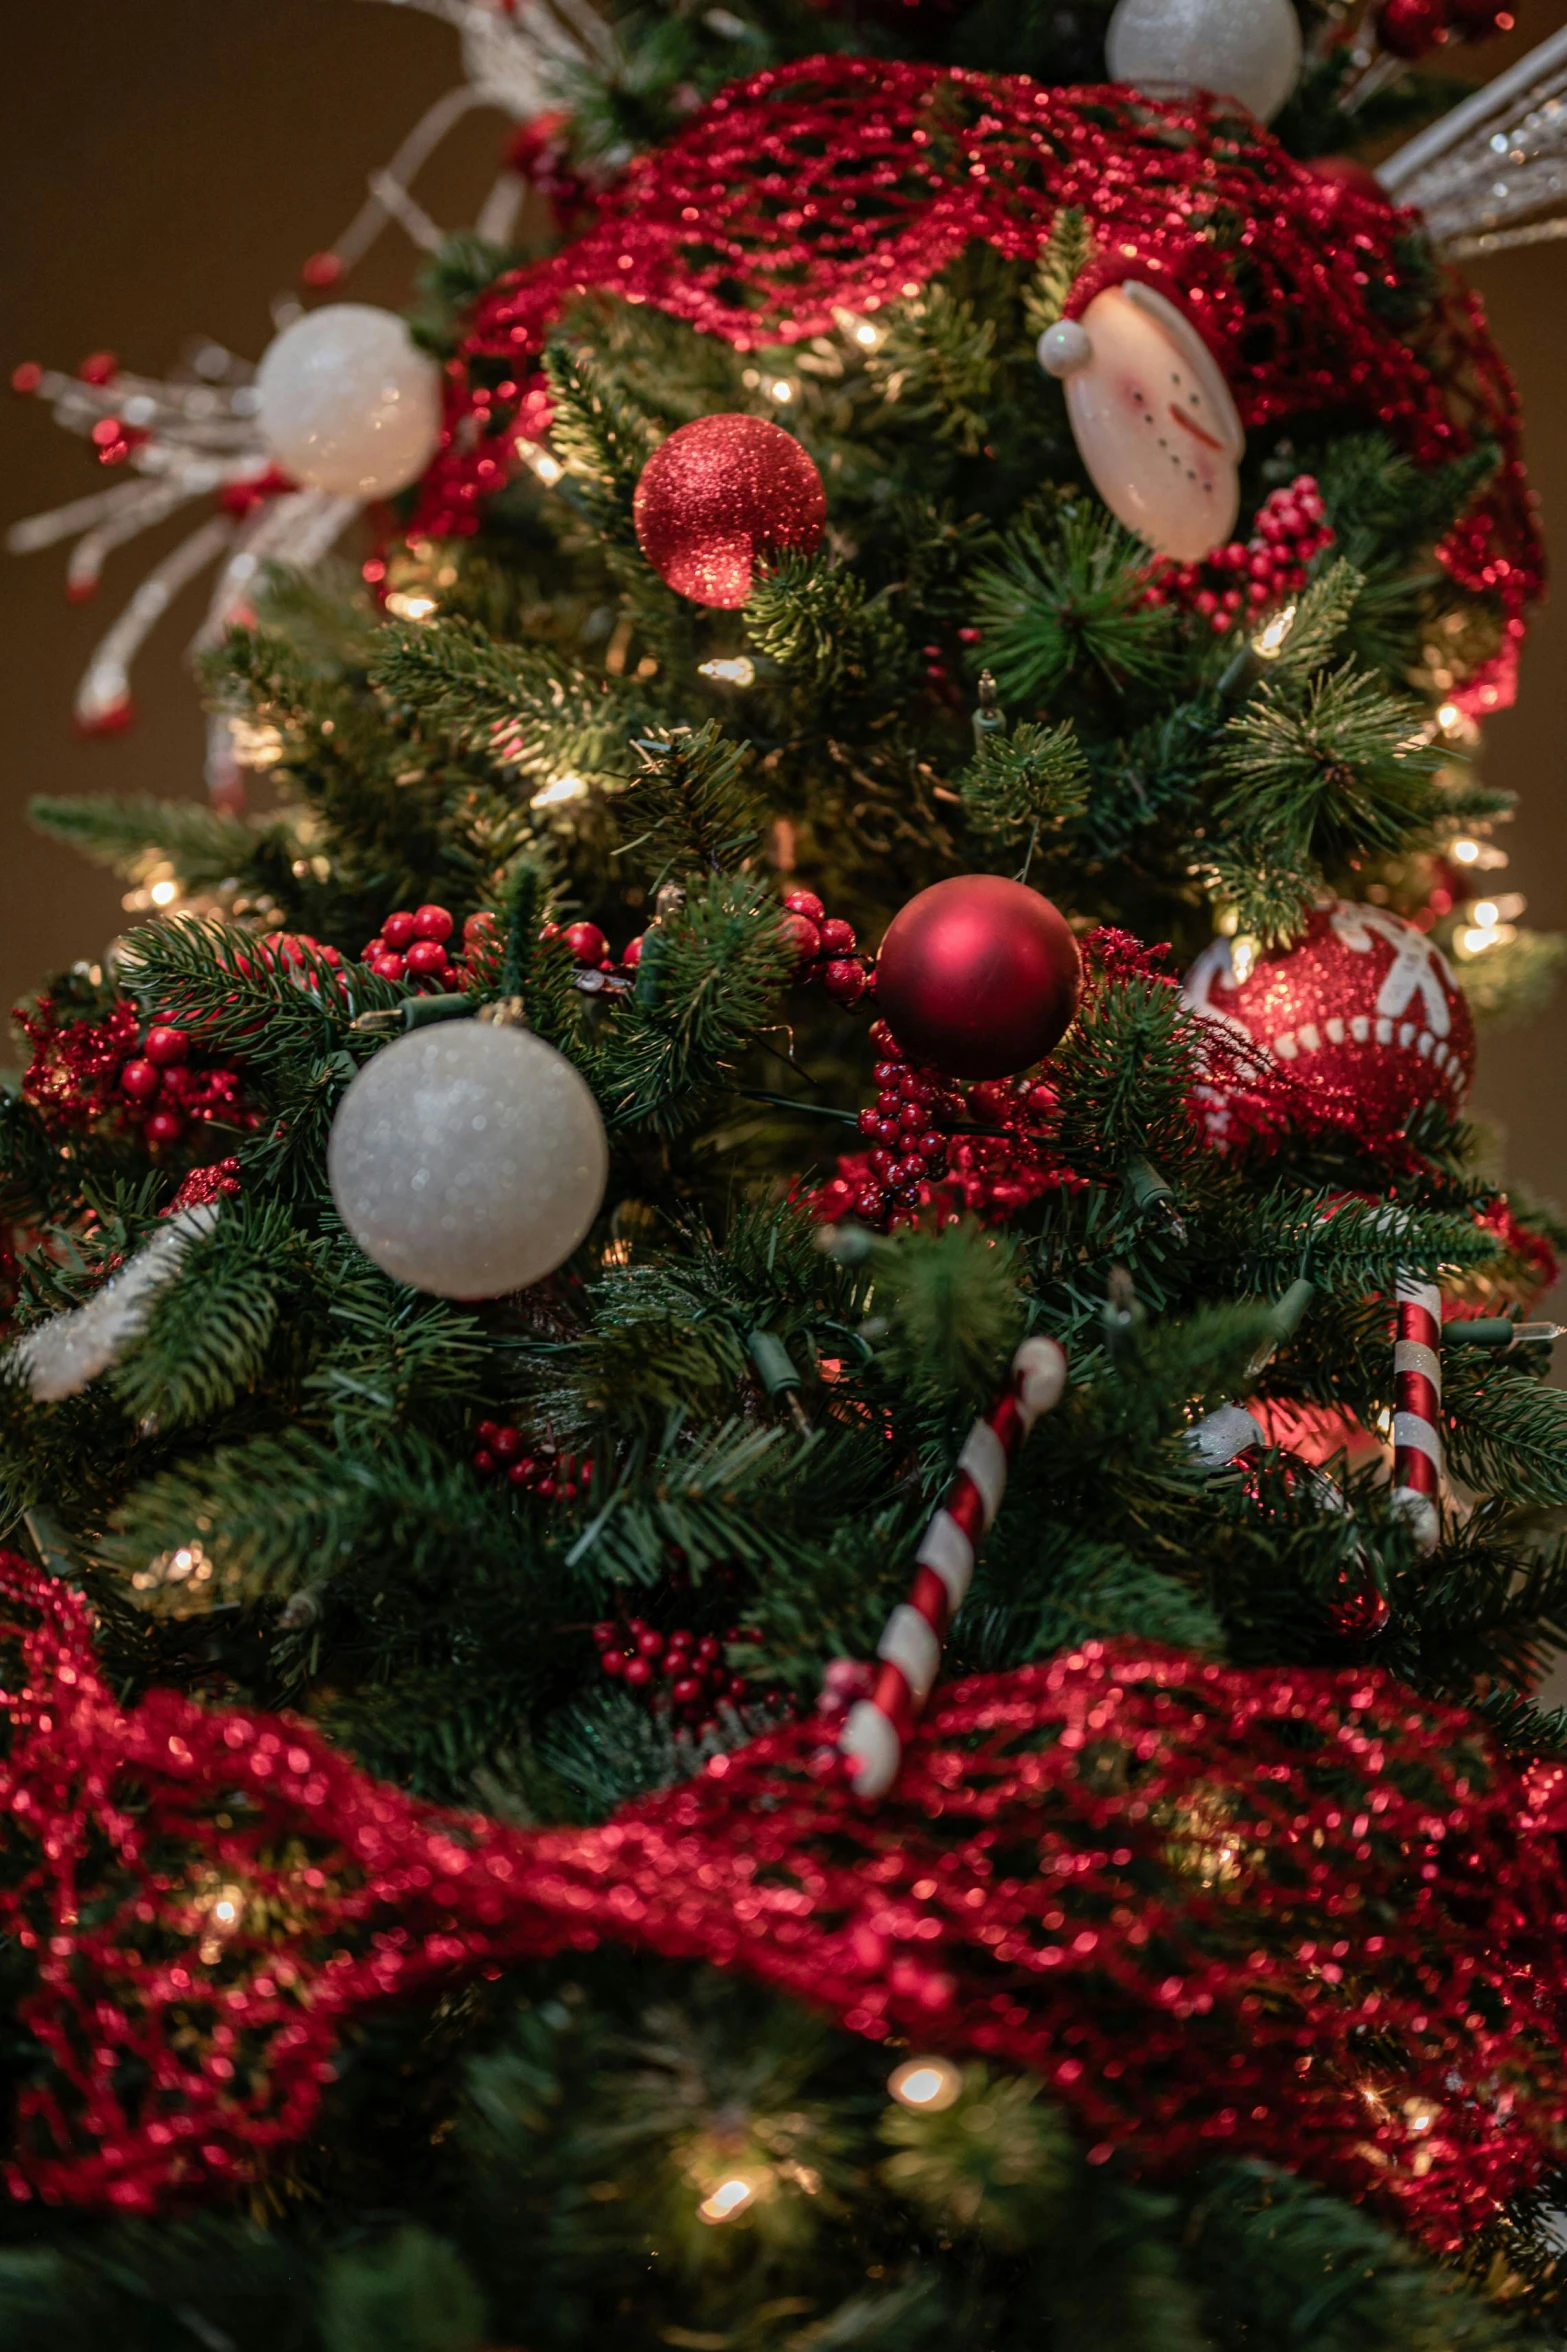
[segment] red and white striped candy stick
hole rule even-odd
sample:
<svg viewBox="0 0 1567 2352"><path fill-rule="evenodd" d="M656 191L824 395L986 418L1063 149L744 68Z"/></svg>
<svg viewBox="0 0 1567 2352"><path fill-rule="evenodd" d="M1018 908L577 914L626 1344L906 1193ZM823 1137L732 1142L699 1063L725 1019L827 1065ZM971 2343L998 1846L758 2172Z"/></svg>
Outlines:
<svg viewBox="0 0 1567 2352"><path fill-rule="evenodd" d="M1394 1360L1394 1505L1407 1520L1422 1551L1433 1550L1440 1537L1440 1496L1443 1460L1440 1426L1441 1398L1441 1295L1437 1286L1407 1273L1397 1279Z"/></svg>
<svg viewBox="0 0 1567 2352"><path fill-rule="evenodd" d="M871 1696L852 1706L839 1739L839 1749L854 1765L852 1785L858 1795L878 1799L893 1785L904 1750L939 1671L944 1638L971 1582L978 1542L999 1511L1012 1459L1034 1422L1059 1401L1067 1380L1067 1359L1058 1342L1035 1336L1017 1348L1008 1385L986 1416L975 1421L962 1448L951 1488L928 1528L916 1556L916 1573L908 1600L893 1611L878 1646L879 1670Z"/></svg>

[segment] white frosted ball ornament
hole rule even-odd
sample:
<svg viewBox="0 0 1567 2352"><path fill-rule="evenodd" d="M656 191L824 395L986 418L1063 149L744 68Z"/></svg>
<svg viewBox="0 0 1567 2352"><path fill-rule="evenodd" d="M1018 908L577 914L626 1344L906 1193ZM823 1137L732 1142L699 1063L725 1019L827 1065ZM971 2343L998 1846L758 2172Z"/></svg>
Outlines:
<svg viewBox="0 0 1567 2352"><path fill-rule="evenodd" d="M1095 488L1115 516L1161 555L1183 563L1198 562L1230 538L1240 509L1239 462L1244 453L1244 432L1223 372L1192 322L1171 300L1140 281L1130 279L1097 294L1078 319L1059 321L1040 337L1037 356L1046 372L1062 379L1073 437Z"/></svg>
<svg viewBox="0 0 1567 2352"><path fill-rule="evenodd" d="M359 303L327 305L299 317L276 337L261 360L257 380L259 429L278 465L302 485L338 495L365 498L390 496L424 473L438 445L441 423L440 371L413 343L403 320L394 313Z"/></svg>
<svg viewBox="0 0 1567 2352"><path fill-rule="evenodd" d="M608 1169L607 1141L595 1099L572 1063L528 1030L460 1019L416 1029L380 1050L357 1075L338 1108L328 1144L328 1175L334 1201L354 1242L386 1273L416 1288L459 1300L498 1296L533 1284L562 1264L588 1233L602 1200Z"/></svg>
<svg viewBox="0 0 1567 2352"><path fill-rule="evenodd" d="M1199 90L1240 101L1259 121L1267 122L1280 110L1296 86L1303 61L1300 24L1290 0L1118 0L1107 34L1106 55L1110 78L1151 95L1179 95Z"/></svg>

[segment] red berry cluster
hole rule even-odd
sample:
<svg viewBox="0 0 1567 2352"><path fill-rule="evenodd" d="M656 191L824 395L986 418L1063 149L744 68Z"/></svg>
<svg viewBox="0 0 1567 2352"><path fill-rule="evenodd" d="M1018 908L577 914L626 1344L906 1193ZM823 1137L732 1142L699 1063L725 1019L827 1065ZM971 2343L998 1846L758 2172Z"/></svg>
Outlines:
<svg viewBox="0 0 1567 2352"><path fill-rule="evenodd" d="M944 1176L949 1166L950 1138L946 1130L964 1115L963 1095L955 1082L932 1070L913 1068L884 1021L876 1021L870 1031L871 1041L882 1057L872 1071L878 1090L875 1102L859 1114L860 1132L874 1144L868 1156L868 1176L854 1203L855 1214L868 1224L881 1225L897 1207L916 1208L922 1200L922 1187Z"/></svg>
<svg viewBox="0 0 1567 2352"><path fill-rule="evenodd" d="M606 935L599 926L590 921L582 920L563 926L548 923L539 934L544 942L561 941L580 969L614 971L618 966ZM636 969L642 950L642 940L640 936L631 942L618 962L621 968Z"/></svg>
<svg viewBox="0 0 1567 2352"><path fill-rule="evenodd" d="M440 989L450 991L460 986L462 977L449 956L447 944L455 928L455 919L445 907L428 903L413 911L397 910L387 916L378 935L361 949L361 959L380 977L394 981L432 982Z"/></svg>
<svg viewBox="0 0 1567 2352"><path fill-rule="evenodd" d="M784 931L796 950L800 978L819 978L828 994L846 1007L856 1004L871 983L864 960L858 957L855 931L847 921L827 916L821 898L805 889L790 890L784 897Z"/></svg>
<svg viewBox="0 0 1567 2352"><path fill-rule="evenodd" d="M877 1100L859 1115L860 1132L874 1142L871 1152L841 1158L838 1174L817 1191L814 1210L827 1222L849 1217L880 1230L933 1204L955 1217L963 1210L985 1219L1013 1216L1032 1199L1071 1180L1050 1149L1048 1130L1057 1095L1048 1081L1028 1076L975 1082L966 1088L934 1071L913 1068L884 1021L877 1020L869 1034L882 1057L875 1066Z"/></svg>
<svg viewBox="0 0 1567 2352"><path fill-rule="evenodd" d="M677 1719L706 1728L720 1702L740 1707L756 1695L743 1676L731 1672L726 1662L726 1646L745 1638L738 1627L729 1627L721 1637L678 1628L667 1635L638 1617L601 1623L592 1629L602 1673L632 1690L651 1693L658 1682L667 1685L667 1698Z"/></svg>
<svg viewBox="0 0 1567 2352"><path fill-rule="evenodd" d="M470 915L464 922L462 948L454 957L449 946L456 923L448 909L428 903L414 911L398 910L386 917L379 934L362 949L362 960L381 977L396 981L428 982L442 990L456 990L465 986L476 969L484 970L501 944L496 916L486 909ZM579 968L612 971L617 967L605 933L593 922L581 921L563 927L548 922L539 933L542 942L562 941ZM641 952L641 940L634 940L620 960L625 968L635 968Z"/></svg>
<svg viewBox="0 0 1567 2352"><path fill-rule="evenodd" d="M1406 62L1412 62L1451 42L1480 42L1513 29L1516 19L1511 11L1492 0L1383 0L1375 12L1375 30L1384 50Z"/></svg>
<svg viewBox="0 0 1567 2352"><path fill-rule="evenodd" d="M216 1119L235 1126L253 1122L242 1109L238 1073L226 1067L198 1069L190 1061L190 1034L178 1027L156 1024L148 1029L140 1053L125 1061L119 1073L118 1087L149 1144L166 1147L180 1141L190 1125Z"/></svg>
<svg viewBox="0 0 1567 2352"><path fill-rule="evenodd" d="M290 979L300 988L315 991L323 982L322 966L335 975L341 974L345 959L337 948L317 940L308 934L277 931L259 936L255 944L255 954L262 965ZM255 969L247 953L235 958L236 970L249 977ZM332 984L341 992L345 983L338 977Z"/></svg>
<svg viewBox="0 0 1567 2352"><path fill-rule="evenodd" d="M517 1426L486 1420L477 1423L478 1446L472 1457L473 1468L483 1477L502 1475L511 1485L548 1501L574 1502L591 1487L593 1472L592 1458L557 1448L552 1441L531 1441Z"/></svg>
<svg viewBox="0 0 1567 2352"><path fill-rule="evenodd" d="M1162 564L1152 573L1143 601L1153 606L1176 602L1207 618L1216 634L1225 634L1243 616L1281 605L1302 589L1311 560L1334 540L1315 477L1303 474L1287 487L1271 493L1260 508L1251 540L1221 546L1199 564Z"/></svg>

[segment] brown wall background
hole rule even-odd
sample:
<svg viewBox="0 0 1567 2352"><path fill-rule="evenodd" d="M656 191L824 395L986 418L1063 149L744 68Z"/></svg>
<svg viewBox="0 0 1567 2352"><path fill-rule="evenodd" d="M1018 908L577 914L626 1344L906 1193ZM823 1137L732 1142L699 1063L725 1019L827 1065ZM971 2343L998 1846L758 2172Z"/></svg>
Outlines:
<svg viewBox="0 0 1567 2352"><path fill-rule="evenodd" d="M209 335L255 357L270 337L269 298L292 287L301 258L340 233L365 183L424 106L459 75L451 29L408 8L348 0L76 0L69 10L10 6L0 50L4 135L0 142L0 364L35 358L66 369L102 346L149 374L164 371L189 335ZM31 791L201 794L201 723L180 650L201 614L201 584L165 622L137 673L138 725L111 741L77 742L69 721L72 690L92 644L178 526L113 558L97 602L75 609L63 599L63 550L0 563L0 1005L8 1004L52 967L99 951L119 924L119 884L29 833L22 812ZM1489 724L1485 772L1522 795L1506 885L1526 891L1533 922L1567 928L1567 799L1560 714L1567 685L1567 596L1546 603L1526 649L1519 706ZM1559 563L1567 566L1567 243L1501 256L1473 270L1523 391L1530 466ZM1476 1107L1496 1125L1508 1174L1538 1191L1567 1199L1566 990L1555 1009L1526 1028L1485 1032ZM35 403L0 398L0 521L79 495L106 479ZM469 218L493 166L495 118L478 116L419 190L443 225ZM359 298L396 303L406 283L411 249L391 232L348 289ZM1567 4L1521 0L1522 32L1462 61L1497 68L1562 22Z"/></svg>

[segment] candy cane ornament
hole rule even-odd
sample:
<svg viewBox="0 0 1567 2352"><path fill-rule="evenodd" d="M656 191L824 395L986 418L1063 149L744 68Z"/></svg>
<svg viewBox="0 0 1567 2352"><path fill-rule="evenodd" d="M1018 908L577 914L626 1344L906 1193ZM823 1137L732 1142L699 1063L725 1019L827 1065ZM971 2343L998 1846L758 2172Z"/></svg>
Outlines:
<svg viewBox="0 0 1567 2352"><path fill-rule="evenodd" d="M1434 1549L1441 1535L1440 1498L1443 1463L1441 1435L1441 1293L1437 1286L1407 1273L1397 1278L1394 1359L1394 1446L1393 1501L1424 1553Z"/></svg>
<svg viewBox="0 0 1567 2352"><path fill-rule="evenodd" d="M1004 1494L1011 1462L1035 1421L1059 1402L1067 1380L1067 1358L1057 1341L1038 1336L1022 1342L1013 1359L1011 1380L987 1415L975 1421L965 1440L951 1485L916 1554L916 1572L908 1600L893 1610L878 1646L879 1670L871 1696L851 1707L837 1746L853 1767L851 1784L858 1795L874 1799L885 1795L895 1780L904 1750L936 1679L945 1637L971 1583L978 1541L993 1523Z"/></svg>

